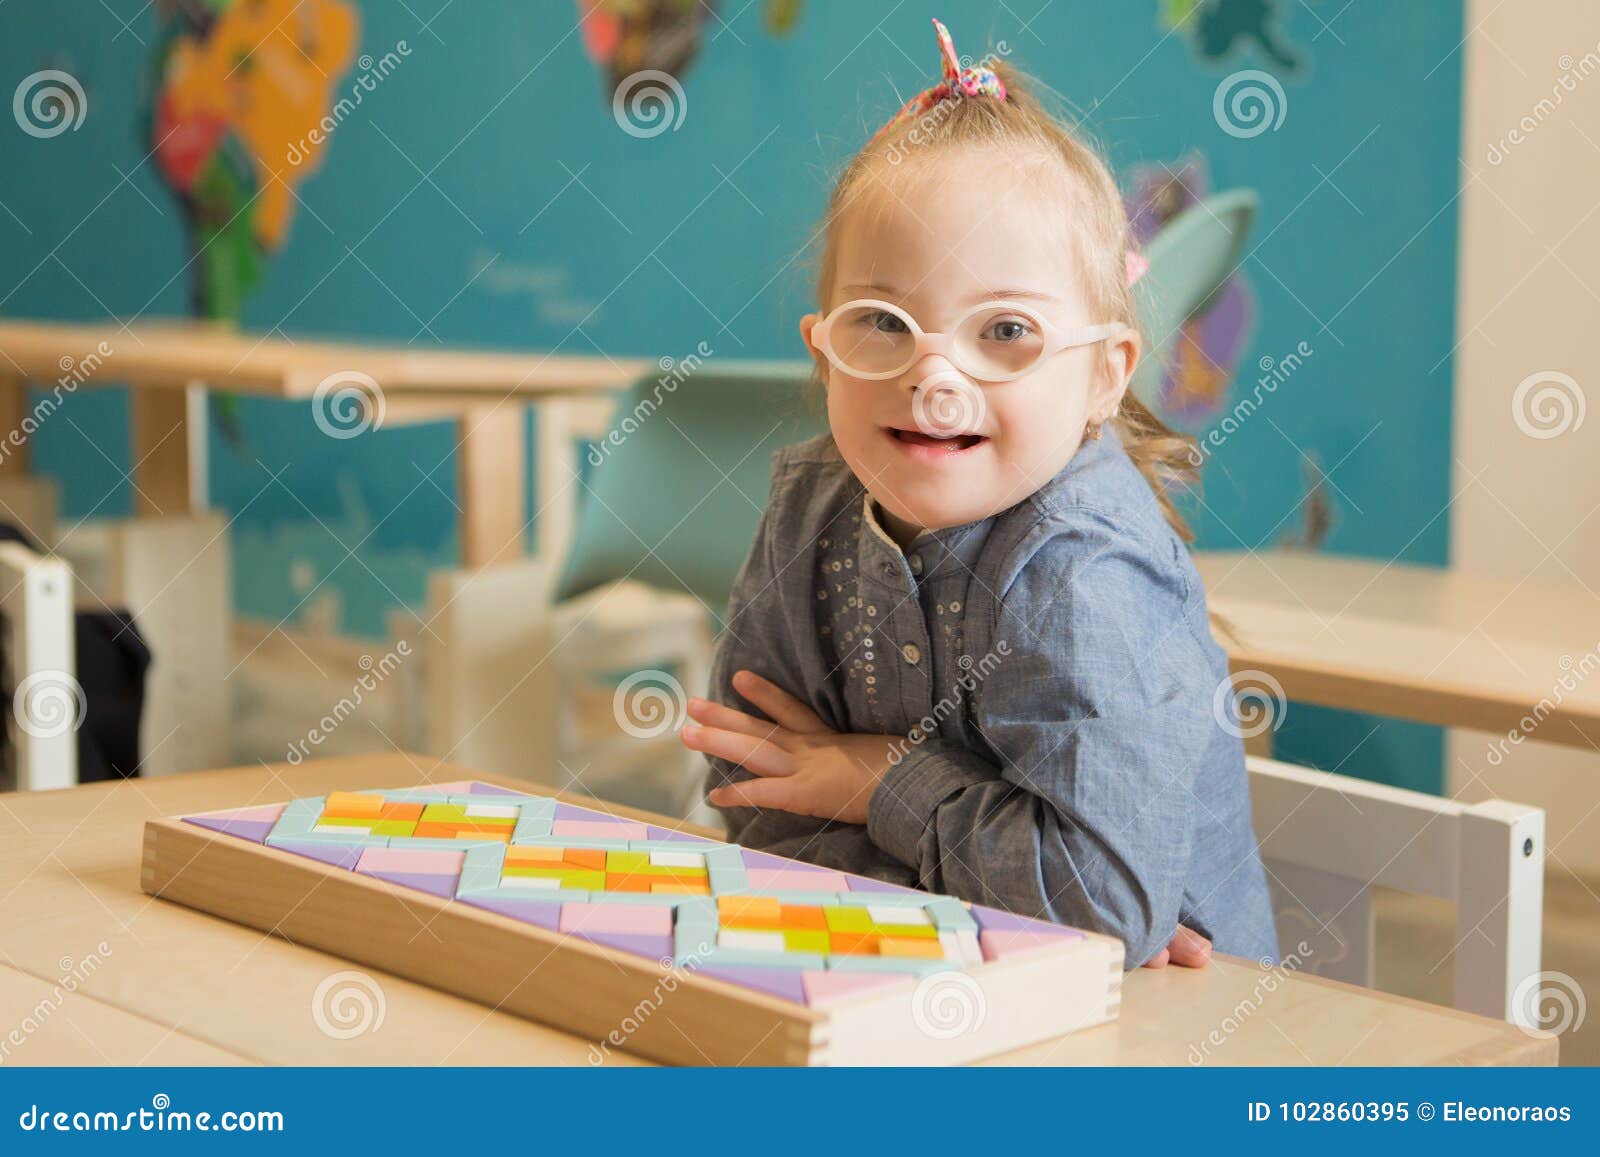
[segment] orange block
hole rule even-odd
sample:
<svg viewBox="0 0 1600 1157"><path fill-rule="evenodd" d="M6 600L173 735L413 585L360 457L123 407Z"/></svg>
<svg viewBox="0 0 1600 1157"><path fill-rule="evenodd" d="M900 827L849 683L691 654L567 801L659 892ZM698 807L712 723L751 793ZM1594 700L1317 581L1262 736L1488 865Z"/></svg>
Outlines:
<svg viewBox="0 0 1600 1157"><path fill-rule="evenodd" d="M702 878L701 882L666 880L657 879L649 883L649 891L656 894L710 895L709 884Z"/></svg>
<svg viewBox="0 0 1600 1157"><path fill-rule="evenodd" d="M830 937L831 953L845 955L877 955L879 950L880 935L876 933L833 932Z"/></svg>
<svg viewBox="0 0 1600 1157"><path fill-rule="evenodd" d="M944 955L942 946L937 939L882 936L879 942L879 955L886 956L943 959Z"/></svg>
<svg viewBox="0 0 1600 1157"><path fill-rule="evenodd" d="M719 922L726 927L755 928L759 927L778 928L781 916L781 902L776 896L734 895L718 897Z"/></svg>
<svg viewBox="0 0 1600 1157"><path fill-rule="evenodd" d="M647 893L651 891L650 882L647 877L612 874L608 874L605 878L605 891L612 892Z"/></svg>
<svg viewBox="0 0 1600 1157"><path fill-rule="evenodd" d="M468 824L459 824L439 822L419 822L413 834L415 838L429 838L451 840L487 840L503 842L509 842L511 829L478 828Z"/></svg>
<svg viewBox="0 0 1600 1157"><path fill-rule="evenodd" d="M384 803L379 816L384 820L413 821L420 819L424 805L420 803Z"/></svg>
<svg viewBox="0 0 1600 1157"><path fill-rule="evenodd" d="M589 870L604 871L606 866L606 851L602 849L568 848L563 851L562 862L572 866Z"/></svg>
<svg viewBox="0 0 1600 1157"><path fill-rule="evenodd" d="M819 906L805 905L782 905L780 911L780 923L782 928L792 930L827 930L823 908Z"/></svg>
<svg viewBox="0 0 1600 1157"><path fill-rule="evenodd" d="M561 864L565 848L536 845L512 845L505 851L505 864L552 866Z"/></svg>
<svg viewBox="0 0 1600 1157"><path fill-rule="evenodd" d="M328 795L323 814L343 818L361 818L365 817L380 818L386 803L382 796L364 793L344 792L333 792Z"/></svg>

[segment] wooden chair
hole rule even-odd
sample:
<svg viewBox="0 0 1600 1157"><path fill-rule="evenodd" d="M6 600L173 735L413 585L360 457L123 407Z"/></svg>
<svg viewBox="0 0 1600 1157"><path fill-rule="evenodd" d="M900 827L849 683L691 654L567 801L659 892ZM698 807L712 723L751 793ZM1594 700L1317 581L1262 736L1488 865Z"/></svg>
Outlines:
<svg viewBox="0 0 1600 1157"><path fill-rule="evenodd" d="M1498 799L1470 804L1251 756L1248 760L1254 823L1273 896L1283 966L1372 988L1374 965L1373 887L1384 887L1451 901L1456 905L1455 1007L1530 1026L1537 1025L1536 986L1540 970L1544 860L1544 811Z"/></svg>

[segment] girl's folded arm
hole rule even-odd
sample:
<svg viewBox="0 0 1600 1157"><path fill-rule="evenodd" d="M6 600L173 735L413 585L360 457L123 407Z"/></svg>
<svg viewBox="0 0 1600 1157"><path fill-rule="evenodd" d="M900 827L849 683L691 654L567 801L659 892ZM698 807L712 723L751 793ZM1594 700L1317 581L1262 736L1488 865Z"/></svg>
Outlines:
<svg viewBox="0 0 1600 1157"><path fill-rule="evenodd" d="M871 801L868 830L875 843L916 870L924 886L1019 912L1115 935L1127 943L1127 966L1139 965L1165 947L1178 926L1197 810L1206 806L1194 793L1195 767L1213 728L1211 670L1184 618L1183 576L1151 563L1151 551L1092 528L1054 536L1013 585L999 610L994 638L998 659L973 692L973 722L996 759L990 760L960 744L931 740L916 747L887 772Z"/></svg>

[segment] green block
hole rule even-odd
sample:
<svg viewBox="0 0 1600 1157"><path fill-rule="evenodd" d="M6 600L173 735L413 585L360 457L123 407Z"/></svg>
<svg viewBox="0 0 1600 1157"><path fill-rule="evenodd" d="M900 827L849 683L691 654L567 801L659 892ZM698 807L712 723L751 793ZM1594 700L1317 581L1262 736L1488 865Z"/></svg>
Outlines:
<svg viewBox="0 0 1600 1157"><path fill-rule="evenodd" d="M830 932L868 933L873 930L872 920L864 908L833 905L824 908L824 919Z"/></svg>
<svg viewBox="0 0 1600 1157"><path fill-rule="evenodd" d="M923 958L885 957L865 955L836 955L828 958L828 967L836 971L877 972L900 973L919 977L953 970L957 967L952 961Z"/></svg>
<svg viewBox="0 0 1600 1157"><path fill-rule="evenodd" d="M828 931L800 929L782 931L786 953L802 952L829 953L831 948Z"/></svg>
<svg viewBox="0 0 1600 1157"><path fill-rule="evenodd" d="M651 866L648 853L631 851L613 850L607 852L605 859L605 868L607 872L627 875L648 873Z"/></svg>
<svg viewBox="0 0 1600 1157"><path fill-rule="evenodd" d="M937 929L930 925L875 925L871 930L886 936L901 938L921 938L936 939L938 934Z"/></svg>
<svg viewBox="0 0 1600 1157"><path fill-rule="evenodd" d="M415 829L416 821L398 820L383 820L371 825L371 834L379 836L402 837L410 837Z"/></svg>
<svg viewBox="0 0 1600 1157"><path fill-rule="evenodd" d="M434 822L463 823L467 821L466 810L463 805L434 803L426 805L422 814L421 822Z"/></svg>

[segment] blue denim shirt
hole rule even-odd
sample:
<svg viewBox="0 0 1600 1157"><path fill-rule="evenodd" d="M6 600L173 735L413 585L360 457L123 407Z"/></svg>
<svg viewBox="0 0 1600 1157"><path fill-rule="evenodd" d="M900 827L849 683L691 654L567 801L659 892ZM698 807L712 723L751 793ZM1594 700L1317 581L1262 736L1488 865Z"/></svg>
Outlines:
<svg viewBox="0 0 1600 1157"><path fill-rule="evenodd" d="M770 810L725 809L731 835L746 845L1118 936L1132 968L1164 948L1180 922L1211 938L1219 952L1276 960L1272 912L1252 826L1245 766L1224 654L1210 636L1205 594L1185 546L1166 522L1150 487L1109 428L1102 440L1086 442L1053 481L1024 501L980 523L924 533L903 552L879 524L869 499L827 435L777 453L769 503L734 591L712 670L712 699L761 715L731 688L734 672L751 668L807 703L836 731L905 736L871 803L865 827ZM709 787L749 774L714 758Z"/></svg>

